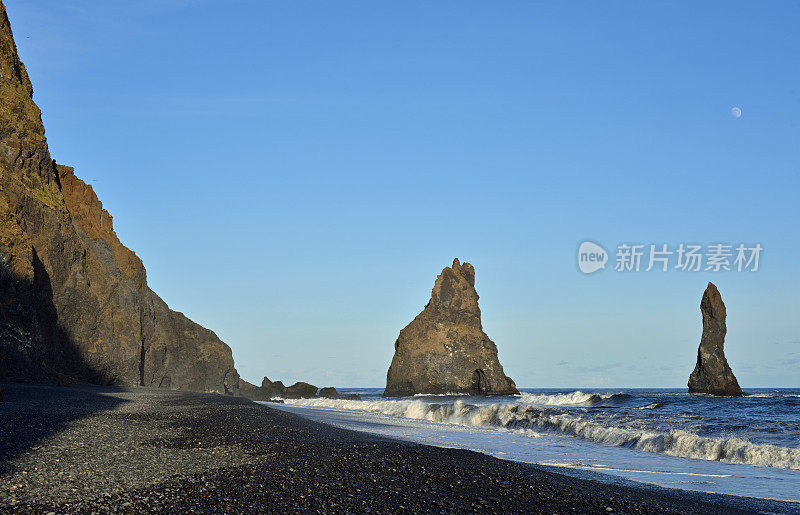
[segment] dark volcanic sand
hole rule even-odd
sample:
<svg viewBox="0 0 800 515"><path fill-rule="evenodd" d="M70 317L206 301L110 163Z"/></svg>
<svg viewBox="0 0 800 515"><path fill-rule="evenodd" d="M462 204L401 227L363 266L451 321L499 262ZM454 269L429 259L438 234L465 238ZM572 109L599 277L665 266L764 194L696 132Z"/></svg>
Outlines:
<svg viewBox="0 0 800 515"><path fill-rule="evenodd" d="M577 479L463 450L446 449L378 439L316 423L239 398L148 389L65 388L4 384L5 398L0 404L0 512L172 512L421 512L452 512L475 511L562 513L584 512L663 513L729 513L758 509L785 512L797 509L793 504L611 485Z"/></svg>

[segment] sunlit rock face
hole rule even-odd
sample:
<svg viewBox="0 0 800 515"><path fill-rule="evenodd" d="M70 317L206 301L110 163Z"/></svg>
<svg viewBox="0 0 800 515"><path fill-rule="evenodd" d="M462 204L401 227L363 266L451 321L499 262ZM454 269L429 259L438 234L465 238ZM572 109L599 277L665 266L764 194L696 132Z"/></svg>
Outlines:
<svg viewBox="0 0 800 515"><path fill-rule="evenodd" d="M233 394L239 385L230 348L212 332L169 308L147 285L145 268L137 255L121 243L113 228L112 219L91 187L77 177L72 168L55 164L49 152L40 110L33 100L33 87L17 51L4 5L0 2L0 379L70 383L84 381L106 384L136 385Z"/></svg>
<svg viewBox="0 0 800 515"><path fill-rule="evenodd" d="M519 393L513 381L505 375L498 358L497 347L483 331L477 293L475 287L475 271L472 265L455 259L451 267L446 267L437 278L429 302L418 316L402 330L395 344L395 353L387 375L386 396L404 396L417 394L466 393L477 395L509 395Z"/></svg>

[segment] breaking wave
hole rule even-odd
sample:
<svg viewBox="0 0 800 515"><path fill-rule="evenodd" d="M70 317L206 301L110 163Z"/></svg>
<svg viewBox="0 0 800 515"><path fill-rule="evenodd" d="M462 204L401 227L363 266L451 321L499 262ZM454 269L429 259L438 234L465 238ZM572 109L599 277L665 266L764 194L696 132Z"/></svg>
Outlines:
<svg viewBox="0 0 800 515"><path fill-rule="evenodd" d="M643 451L679 457L759 466L800 470L800 449L792 449L769 444L755 444L736 437L726 438L702 437L683 430L674 430L662 432L637 430L605 425L567 414L535 416L529 423L522 419L518 423L524 427L531 423L541 429L553 430L594 442L609 446L625 447Z"/></svg>
<svg viewBox="0 0 800 515"><path fill-rule="evenodd" d="M453 402L433 403L415 399L401 399L397 400L287 399L285 403L314 407L377 413L389 416L468 426L495 427L531 435L548 432L567 435L608 446L622 447L677 457L800 470L800 449L788 448L770 444L755 444L737 437L721 438L700 436L684 430L652 431L609 425L556 408L542 406L593 406L624 402L631 396L624 394L602 395L577 391L568 394L550 395L523 394L520 399L525 403L472 405L460 399ZM644 408L657 408L655 404Z"/></svg>
<svg viewBox="0 0 800 515"><path fill-rule="evenodd" d="M599 405L612 406L621 404L630 399L630 395L623 393L607 394L587 393L579 390L569 393L548 395L524 393L520 396L520 402L526 404L552 406L597 406Z"/></svg>

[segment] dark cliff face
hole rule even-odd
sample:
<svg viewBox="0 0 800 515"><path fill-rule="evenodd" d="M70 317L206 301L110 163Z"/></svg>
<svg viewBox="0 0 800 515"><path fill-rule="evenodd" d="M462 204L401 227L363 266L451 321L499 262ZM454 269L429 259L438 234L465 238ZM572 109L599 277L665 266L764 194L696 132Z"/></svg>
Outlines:
<svg viewBox="0 0 800 515"><path fill-rule="evenodd" d="M431 299L421 313L407 326L402 330L395 344L395 354L388 372L384 396L403 396L421 393L469 393L477 395L507 395L519 393L513 381L505 375L499 361L497 347L482 330L481 316L475 284L475 271L470 263L461 264L456 258L451 267L446 267L438 277L431 294Z"/></svg>
<svg viewBox="0 0 800 515"><path fill-rule="evenodd" d="M703 322L703 330L698 352L696 367L690 376L688 384L690 393L701 393L722 396L741 396L743 393L724 355L724 341L727 333L726 322L726 309L719 292L714 284L708 283L700 304Z"/></svg>
<svg viewBox="0 0 800 515"><path fill-rule="evenodd" d="M231 350L212 333L167 306L147 285L146 272L141 260L121 243L113 229L111 214L105 211L91 187L76 177L72 168L55 164L50 155L39 109L33 101L33 88L17 52L5 8L0 0L0 379L39 381L86 381L107 384L137 385L234 394L238 388L238 375L234 367Z"/></svg>

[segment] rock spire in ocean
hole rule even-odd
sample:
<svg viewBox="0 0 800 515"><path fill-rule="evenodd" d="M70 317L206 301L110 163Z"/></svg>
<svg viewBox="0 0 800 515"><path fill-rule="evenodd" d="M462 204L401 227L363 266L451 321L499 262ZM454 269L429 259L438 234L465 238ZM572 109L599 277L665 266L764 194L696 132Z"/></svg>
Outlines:
<svg viewBox="0 0 800 515"><path fill-rule="evenodd" d="M727 331L726 322L726 309L716 285L709 282L701 300L700 307L702 315L703 329L701 340L699 347L696 366L689 378L688 385L690 393L701 393L722 396L741 396L743 393L724 355L724 343Z"/></svg>
<svg viewBox="0 0 800 515"><path fill-rule="evenodd" d="M519 393L513 381L505 375L498 358L497 347L483 331L477 293L475 287L475 271L472 265L455 259L451 267L446 267L436 279L430 300L421 313L401 331L395 345L395 353L387 375L386 396L403 396L421 393L469 393L479 395L507 395Z"/></svg>

